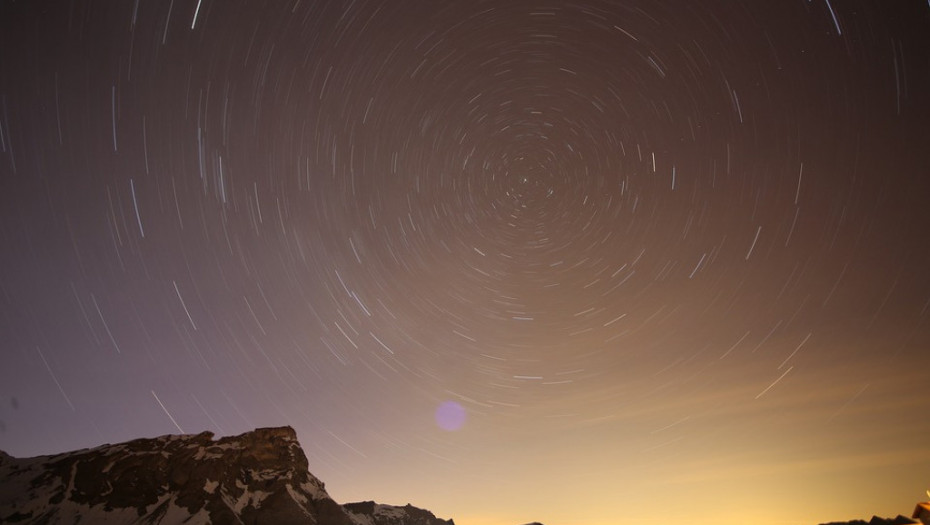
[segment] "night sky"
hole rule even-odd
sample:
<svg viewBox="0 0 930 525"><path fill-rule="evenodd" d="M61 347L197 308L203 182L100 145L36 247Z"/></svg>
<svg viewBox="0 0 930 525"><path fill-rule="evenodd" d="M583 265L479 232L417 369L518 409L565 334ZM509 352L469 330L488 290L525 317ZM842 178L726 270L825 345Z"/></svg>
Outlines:
<svg viewBox="0 0 930 525"><path fill-rule="evenodd" d="M228 0L0 1L0 448L16 456L38 455L168 433L236 434L261 426L294 426L314 472L336 500L415 504L462 525L668 523L785 525L908 513L930 483L930 5L924 0L605 1L507 0L259 1Z"/></svg>

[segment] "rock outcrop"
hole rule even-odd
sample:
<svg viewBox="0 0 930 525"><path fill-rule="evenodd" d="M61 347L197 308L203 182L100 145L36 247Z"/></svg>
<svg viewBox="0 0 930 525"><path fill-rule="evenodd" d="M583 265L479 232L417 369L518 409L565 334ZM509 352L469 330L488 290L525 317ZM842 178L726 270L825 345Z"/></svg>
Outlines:
<svg viewBox="0 0 930 525"><path fill-rule="evenodd" d="M454 525L453 520L443 520L436 517L430 512L413 506L409 504L403 507L380 504L370 501L351 503L343 505L350 516L358 525Z"/></svg>
<svg viewBox="0 0 930 525"><path fill-rule="evenodd" d="M863 520L855 520L844 522L833 522L822 524L820 525L897 525L916 524L920 522L904 516L900 515L895 518L882 518L874 515L871 520L867 521Z"/></svg>
<svg viewBox="0 0 930 525"><path fill-rule="evenodd" d="M240 435L213 440L213 433L143 439L55 455L16 459L0 451L0 523L42 524L111 523L166 525L172 524L389 525L453 525L452 521L440 520L427 511L410 506L396 507L365 502L340 506L328 495L323 482L309 472L307 459L291 427L260 429Z"/></svg>

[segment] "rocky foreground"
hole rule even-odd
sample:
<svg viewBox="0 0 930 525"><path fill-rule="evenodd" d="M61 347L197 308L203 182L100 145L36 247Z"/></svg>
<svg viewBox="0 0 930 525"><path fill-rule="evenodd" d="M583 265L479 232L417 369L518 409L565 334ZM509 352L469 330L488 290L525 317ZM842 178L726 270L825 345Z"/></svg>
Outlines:
<svg viewBox="0 0 930 525"><path fill-rule="evenodd" d="M14 458L0 451L0 523L43 524L99 523L167 525L171 524L392 525L454 525L453 521L436 518L431 512L408 505L402 507L366 502L339 505L327 494L324 484L309 472L307 459L291 427L258 429L241 435L214 440L212 433L143 439L60 454L27 458Z"/></svg>

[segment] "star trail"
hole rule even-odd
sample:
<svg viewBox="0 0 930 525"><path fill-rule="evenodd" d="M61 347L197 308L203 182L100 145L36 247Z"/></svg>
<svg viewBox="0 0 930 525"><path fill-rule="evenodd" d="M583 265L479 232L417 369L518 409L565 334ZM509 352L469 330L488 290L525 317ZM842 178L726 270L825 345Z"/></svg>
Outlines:
<svg viewBox="0 0 930 525"><path fill-rule="evenodd" d="M930 484L930 272L930 4L921 1L803 0L753 2L645 0L254 1L250 0L0 1L0 449L16 456L45 454L148 436L208 430L223 436L265 426L294 426L314 472L337 501L408 502L465 525L665 523L800 524L908 512Z"/></svg>

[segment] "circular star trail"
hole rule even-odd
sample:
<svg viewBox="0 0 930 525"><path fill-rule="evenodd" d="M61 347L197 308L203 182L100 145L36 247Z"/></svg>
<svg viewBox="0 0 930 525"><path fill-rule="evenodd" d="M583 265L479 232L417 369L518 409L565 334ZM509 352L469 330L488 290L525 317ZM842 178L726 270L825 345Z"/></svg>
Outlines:
<svg viewBox="0 0 930 525"><path fill-rule="evenodd" d="M930 7L919 2L809 1L743 3L662 1L252 1L0 2L0 349L0 448L14 455L45 454L144 436L207 430L228 435L261 426L293 425L317 475L336 499L414 504L466 524L641 522L653 516L727 524L765 506L761 523L831 521L848 515L905 513L926 485L928 424L924 422L930 295L927 196ZM837 492L856 495L857 507L830 499Z"/></svg>

